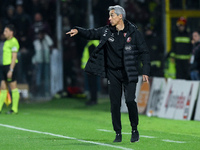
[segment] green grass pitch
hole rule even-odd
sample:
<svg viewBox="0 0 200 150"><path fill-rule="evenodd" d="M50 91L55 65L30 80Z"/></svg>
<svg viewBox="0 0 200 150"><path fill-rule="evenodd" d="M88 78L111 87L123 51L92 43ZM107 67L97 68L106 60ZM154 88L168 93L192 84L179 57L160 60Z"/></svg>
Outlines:
<svg viewBox="0 0 200 150"><path fill-rule="evenodd" d="M200 150L200 121L185 121L164 119L155 117L148 117L144 115L139 115L139 125L138 127L140 135L140 141L136 143L130 143L131 129L127 113L122 113L121 119L122 119L122 143L113 143L115 135L112 127L110 109L110 104L108 99L99 99L99 104L91 107L85 106L85 99L62 98L64 99L54 99L48 102L36 103L20 103L19 108L19 113L16 115L6 115L5 112L9 110L5 105L2 112L0 115L0 150L116 150L120 149L125 150Z"/></svg>

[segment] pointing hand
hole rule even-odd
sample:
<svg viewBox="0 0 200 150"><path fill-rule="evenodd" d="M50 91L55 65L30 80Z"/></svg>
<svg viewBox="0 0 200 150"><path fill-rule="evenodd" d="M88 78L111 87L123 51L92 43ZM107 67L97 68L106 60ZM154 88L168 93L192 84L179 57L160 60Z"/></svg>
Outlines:
<svg viewBox="0 0 200 150"><path fill-rule="evenodd" d="M65 34L69 34L70 36L71 37L76 35L77 33L78 35L78 30L76 29L71 29L70 31Z"/></svg>

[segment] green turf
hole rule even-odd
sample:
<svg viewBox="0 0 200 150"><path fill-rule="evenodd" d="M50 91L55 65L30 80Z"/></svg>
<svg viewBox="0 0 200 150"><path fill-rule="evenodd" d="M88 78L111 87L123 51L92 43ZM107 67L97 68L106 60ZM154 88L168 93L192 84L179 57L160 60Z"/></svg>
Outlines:
<svg viewBox="0 0 200 150"><path fill-rule="evenodd" d="M85 100L83 99L55 99L48 102L38 103L20 103L19 108L19 114L15 115L7 115L4 113L10 109L4 106L2 113L0 115L0 150L102 150L124 149L143 150L200 150L200 122L196 121L186 121L163 119L155 117L149 117L142 115L139 116L139 130L141 137L139 142L135 143L130 143L130 134L131 129L127 113L122 113L122 125L124 134L122 136L123 138L121 143L113 143L115 134L112 128L109 99L100 99L98 105L90 107L84 106ZM3 125L8 125L31 130L31 132L14 129L2 126ZM166 142L162 140L180 141L186 143L180 143ZM108 132L100 131L98 129L108 130ZM150 136L155 138L147 138L142 136ZM34 133L32 130L37 131L43 133ZM54 136L47 134L49 133L55 134Z"/></svg>

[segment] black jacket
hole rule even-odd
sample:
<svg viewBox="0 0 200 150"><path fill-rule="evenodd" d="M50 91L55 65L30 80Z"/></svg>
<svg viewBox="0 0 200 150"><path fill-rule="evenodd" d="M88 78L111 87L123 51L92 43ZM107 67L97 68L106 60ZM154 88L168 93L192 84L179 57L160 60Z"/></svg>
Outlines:
<svg viewBox="0 0 200 150"><path fill-rule="evenodd" d="M129 82L137 82L138 80L138 58L142 58L141 59L143 65L142 70L143 70L142 74L145 75L149 75L150 71L150 60L149 51L144 40L144 39L139 31L138 31L136 26L127 21L125 22L129 24L128 26L128 30L125 36L125 40L126 40L123 53L124 62L124 66L128 77ZM104 26L97 29L86 29L79 27L75 27L78 31L79 35L83 37L92 40L96 39L101 41L100 42L100 43L93 52L88 61L85 68L85 71L91 74L98 75L102 77L107 77L106 72L107 68L106 63L106 53L105 44L111 36L111 30L110 30L112 27L108 25Z"/></svg>
<svg viewBox="0 0 200 150"><path fill-rule="evenodd" d="M200 42L198 42L194 44L193 50L194 60L191 64L190 69L191 71L195 70L200 71Z"/></svg>

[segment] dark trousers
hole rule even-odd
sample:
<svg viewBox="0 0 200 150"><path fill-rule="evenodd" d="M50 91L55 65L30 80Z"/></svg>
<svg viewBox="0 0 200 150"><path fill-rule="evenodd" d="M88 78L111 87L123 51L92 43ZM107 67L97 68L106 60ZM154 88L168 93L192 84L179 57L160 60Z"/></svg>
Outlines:
<svg viewBox="0 0 200 150"><path fill-rule="evenodd" d="M90 94L90 101L98 102L97 101L97 76L93 75L88 75L88 82Z"/></svg>
<svg viewBox="0 0 200 150"><path fill-rule="evenodd" d="M111 105L111 108L112 122L114 130L117 134L120 133L121 133L122 126L121 125L121 114L120 110L121 106L122 90L123 88L124 90L124 92L129 115L129 119L131 124L132 130L137 130L138 120L138 113L137 104L135 101L135 95L136 87L136 83L132 82L128 82L128 79L125 71L123 70L111 70L109 69L107 74L108 76L108 88Z"/></svg>
<svg viewBox="0 0 200 150"><path fill-rule="evenodd" d="M176 59L176 79L189 79L189 66L190 68L189 64L189 60L186 60Z"/></svg>

